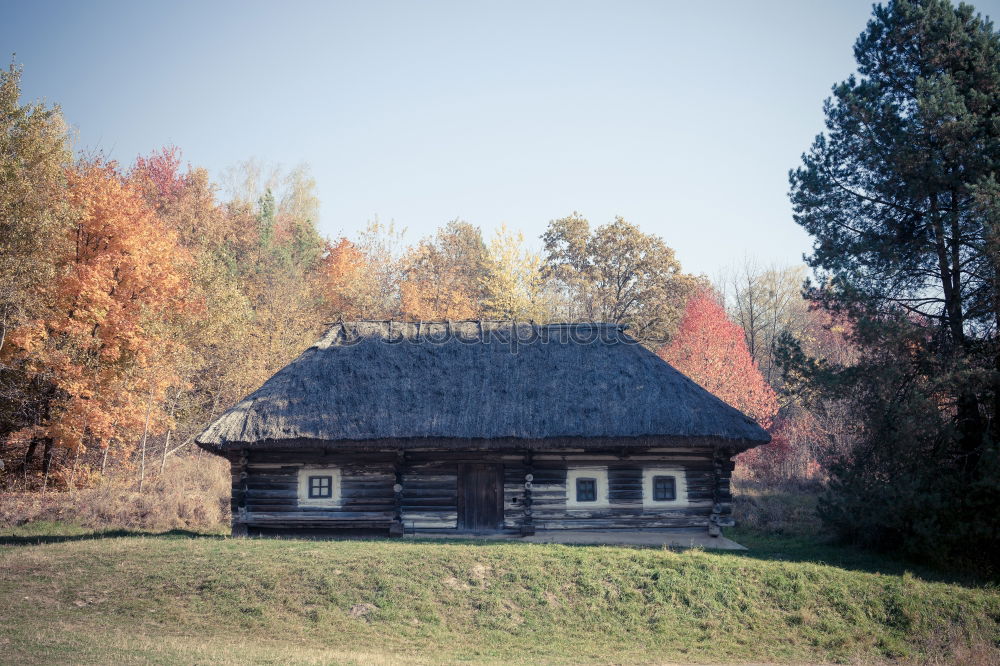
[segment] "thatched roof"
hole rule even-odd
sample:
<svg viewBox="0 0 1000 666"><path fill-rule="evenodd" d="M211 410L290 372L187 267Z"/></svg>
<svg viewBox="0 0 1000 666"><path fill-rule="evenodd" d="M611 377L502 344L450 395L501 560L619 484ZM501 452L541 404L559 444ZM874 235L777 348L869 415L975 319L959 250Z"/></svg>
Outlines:
<svg viewBox="0 0 1000 666"><path fill-rule="evenodd" d="M629 447L688 444L744 449L769 441L769 435L748 417L709 393L631 338L619 326L604 324L537 325L524 323L467 321L410 323L367 321L335 324L309 349L209 426L196 440L208 450L315 446L401 448L443 446L456 448Z"/></svg>

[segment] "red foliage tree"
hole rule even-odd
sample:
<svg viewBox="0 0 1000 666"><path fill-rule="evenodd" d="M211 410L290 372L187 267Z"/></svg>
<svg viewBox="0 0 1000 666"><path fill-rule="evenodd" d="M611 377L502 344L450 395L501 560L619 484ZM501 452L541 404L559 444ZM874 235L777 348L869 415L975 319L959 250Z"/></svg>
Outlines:
<svg viewBox="0 0 1000 666"><path fill-rule="evenodd" d="M167 146L147 156L139 156L136 161L129 175L131 180L136 183L148 200L164 202L174 200L180 196L185 186L185 178L181 170L181 150L175 146Z"/></svg>
<svg viewBox="0 0 1000 666"><path fill-rule="evenodd" d="M771 427L778 410L777 394L764 379L748 351L743 330L730 320L711 292L702 291L688 302L678 330L671 343L660 350L659 355L710 392L753 418L766 429Z"/></svg>

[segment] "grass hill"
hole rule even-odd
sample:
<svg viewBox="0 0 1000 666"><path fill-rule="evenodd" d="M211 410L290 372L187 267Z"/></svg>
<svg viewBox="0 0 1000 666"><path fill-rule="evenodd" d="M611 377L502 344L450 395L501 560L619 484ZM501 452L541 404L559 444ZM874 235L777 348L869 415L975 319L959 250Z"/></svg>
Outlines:
<svg viewBox="0 0 1000 666"><path fill-rule="evenodd" d="M1000 591L972 581L936 580L933 575L848 549L811 545L803 540L757 537L752 531L732 534L753 549L747 554L491 542L240 540L214 534L177 531L160 535L123 532L97 533L60 524L43 523L0 531L0 661L15 663L378 663L459 661L533 663L792 662L874 662L885 661L996 663L1000 641Z"/></svg>

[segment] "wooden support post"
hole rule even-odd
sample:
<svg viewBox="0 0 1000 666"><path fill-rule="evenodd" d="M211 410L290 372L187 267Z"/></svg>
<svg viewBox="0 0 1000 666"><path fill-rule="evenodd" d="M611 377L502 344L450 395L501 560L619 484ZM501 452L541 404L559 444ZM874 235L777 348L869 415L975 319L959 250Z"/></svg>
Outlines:
<svg viewBox="0 0 1000 666"><path fill-rule="evenodd" d="M532 498L533 476L533 455L530 450L525 453L524 501L523 507L523 517L520 532L521 536L530 536L535 534L535 529L533 519Z"/></svg>
<svg viewBox="0 0 1000 666"><path fill-rule="evenodd" d="M231 505L232 511L232 537L244 537L248 535L246 500L248 489L248 449L241 449L239 457L232 465L234 480L233 496Z"/></svg>
<svg viewBox="0 0 1000 666"><path fill-rule="evenodd" d="M403 468L405 467L405 452L401 451L397 455L394 463L395 479L393 488L394 498L394 517L389 529L389 537L401 537L404 533L402 514Z"/></svg>

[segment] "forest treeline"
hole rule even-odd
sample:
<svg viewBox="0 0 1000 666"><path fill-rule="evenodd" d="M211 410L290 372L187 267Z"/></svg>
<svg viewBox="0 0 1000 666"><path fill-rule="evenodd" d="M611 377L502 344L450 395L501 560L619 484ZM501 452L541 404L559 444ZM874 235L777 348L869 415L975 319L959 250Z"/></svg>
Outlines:
<svg viewBox="0 0 1000 666"><path fill-rule="evenodd" d="M631 334L712 390L773 428L778 417L782 375L773 368L772 341L781 331L791 331L812 351L825 355L843 342L800 296L803 270L761 269L747 261L715 286L706 278L685 273L670 246L620 217L596 227L578 213L548 223L535 252L519 233L503 227L487 238L470 222L453 220L410 247L395 227L374 221L353 238L324 239L316 229L319 203L307 168L280 171L251 161L231 169L220 183L212 183L206 170L184 164L179 148L163 148L125 167L99 157L74 158L59 108L20 102L20 70L13 66L0 79L0 153L3 164L0 318L0 441L5 485L27 489L88 485L112 470L129 470L140 485L172 455L187 450L203 425L250 392L314 341L329 323L340 319L455 320L472 318L530 320L537 322L606 321L627 325ZM789 443L776 428L780 465L761 474L815 475L817 452L805 435ZM782 422L787 432L804 431L805 411L785 403ZM737 324L725 312L727 301Z"/></svg>

